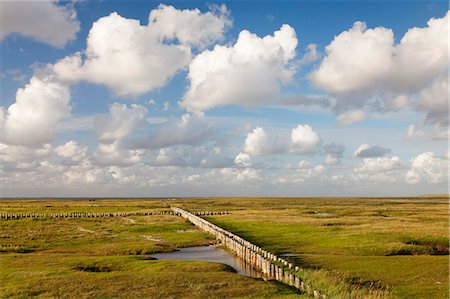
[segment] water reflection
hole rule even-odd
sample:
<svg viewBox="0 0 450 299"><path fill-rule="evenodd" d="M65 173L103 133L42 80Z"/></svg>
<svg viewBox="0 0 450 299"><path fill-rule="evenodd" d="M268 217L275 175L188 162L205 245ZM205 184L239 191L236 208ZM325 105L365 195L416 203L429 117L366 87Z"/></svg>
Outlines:
<svg viewBox="0 0 450 299"><path fill-rule="evenodd" d="M230 266L238 272L236 273L246 276L257 278L262 278L261 273L252 268L249 264L247 264L241 259L235 256L223 249L212 246L200 246L198 247L193 247L181 248L176 251L168 253L161 253L153 254L152 257L161 260L195 260L222 263Z"/></svg>

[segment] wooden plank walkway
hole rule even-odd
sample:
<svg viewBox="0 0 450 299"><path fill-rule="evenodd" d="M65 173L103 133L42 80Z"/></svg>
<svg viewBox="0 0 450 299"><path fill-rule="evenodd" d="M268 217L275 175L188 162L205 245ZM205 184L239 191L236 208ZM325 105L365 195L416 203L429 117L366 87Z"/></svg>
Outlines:
<svg viewBox="0 0 450 299"><path fill-rule="evenodd" d="M177 215L189 220L189 221L203 230L208 232L215 236L215 238L219 240L231 251L237 256L249 264L256 270L262 273L264 278L270 280L275 280L293 287L316 298L326 298L327 296L318 290L314 289L311 284L306 284L302 281L300 273L302 269L298 266L296 266L284 259L232 233L194 214L179 208L172 207L173 212Z"/></svg>

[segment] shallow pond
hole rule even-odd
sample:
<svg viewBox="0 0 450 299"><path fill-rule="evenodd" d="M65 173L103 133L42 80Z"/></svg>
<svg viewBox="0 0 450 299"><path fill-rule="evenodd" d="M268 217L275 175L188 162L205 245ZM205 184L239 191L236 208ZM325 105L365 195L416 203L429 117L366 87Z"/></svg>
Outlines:
<svg viewBox="0 0 450 299"><path fill-rule="evenodd" d="M213 262L225 264L235 269L237 273L242 275L256 278L260 278L261 274L253 269L250 265L247 264L242 260L228 252L223 249L212 246L199 246L197 247L193 247L181 248L176 251L168 253L159 253L151 255L153 257L159 260L193 260Z"/></svg>

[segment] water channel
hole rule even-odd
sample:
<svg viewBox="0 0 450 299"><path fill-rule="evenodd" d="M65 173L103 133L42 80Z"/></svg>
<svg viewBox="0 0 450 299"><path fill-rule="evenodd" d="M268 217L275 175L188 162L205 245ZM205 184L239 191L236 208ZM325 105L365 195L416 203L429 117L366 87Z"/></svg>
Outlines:
<svg viewBox="0 0 450 299"><path fill-rule="evenodd" d="M221 248L218 248L214 246L200 246L194 247L181 248L176 251L168 253L158 253L151 255L154 258L161 260L182 260L205 261L225 264L235 269L237 273L246 276L257 278L261 278L261 273L256 271L249 265L239 258Z"/></svg>

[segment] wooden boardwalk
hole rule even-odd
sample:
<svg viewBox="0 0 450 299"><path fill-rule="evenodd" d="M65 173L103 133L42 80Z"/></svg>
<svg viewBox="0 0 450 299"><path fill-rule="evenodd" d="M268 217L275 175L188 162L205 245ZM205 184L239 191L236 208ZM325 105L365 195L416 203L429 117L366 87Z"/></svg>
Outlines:
<svg viewBox="0 0 450 299"><path fill-rule="evenodd" d="M177 215L189 220L189 221L203 230L208 232L214 235L216 239L220 240L225 246L237 256L253 267L257 271L261 272L264 278L270 280L275 280L293 287L301 291L317 298L326 298L327 296L318 290L314 289L311 284L305 284L301 278L301 268L290 263L286 260L238 236L194 214L179 208L172 207L173 212Z"/></svg>

